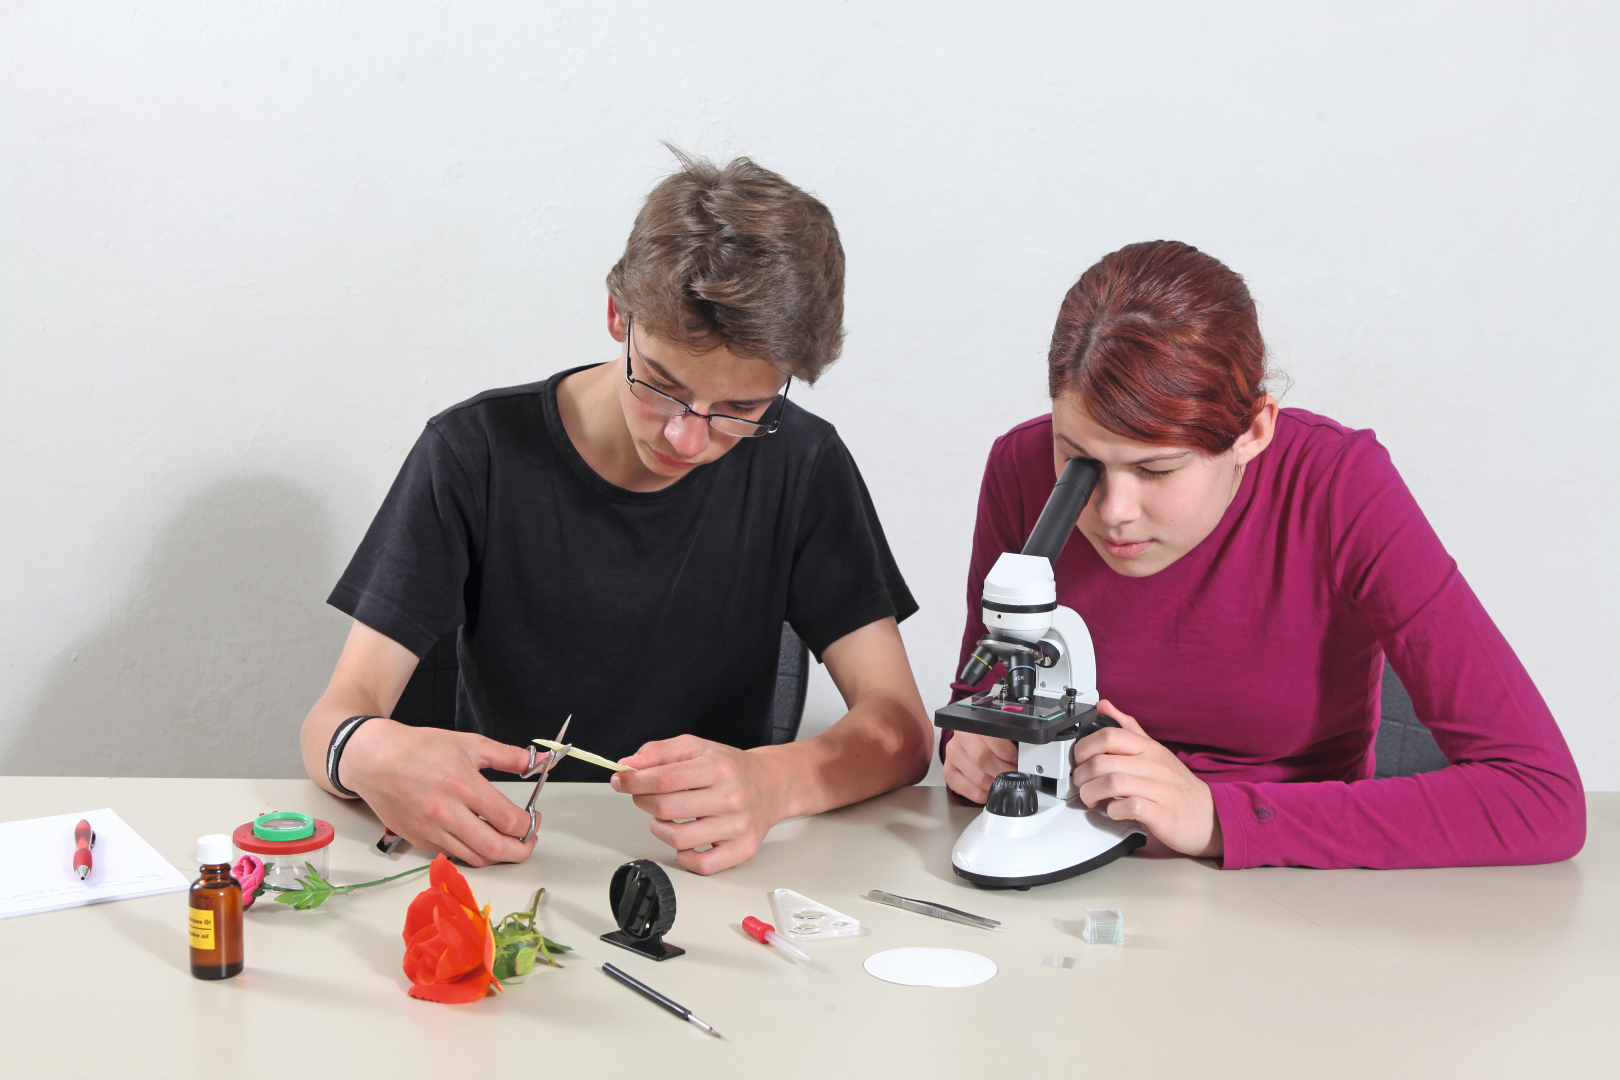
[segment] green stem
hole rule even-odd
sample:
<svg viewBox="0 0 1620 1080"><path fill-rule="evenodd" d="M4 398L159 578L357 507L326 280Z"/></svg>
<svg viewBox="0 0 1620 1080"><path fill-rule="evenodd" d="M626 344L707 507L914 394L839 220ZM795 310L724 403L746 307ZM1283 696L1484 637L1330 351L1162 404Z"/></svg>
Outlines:
<svg viewBox="0 0 1620 1080"><path fill-rule="evenodd" d="M373 881L357 884L332 887L332 893L338 893L349 892L364 888L387 883L429 869L429 865L422 865L391 876ZM269 891L288 892L298 892L305 891L303 886L295 887L276 886L265 884L261 887Z"/></svg>

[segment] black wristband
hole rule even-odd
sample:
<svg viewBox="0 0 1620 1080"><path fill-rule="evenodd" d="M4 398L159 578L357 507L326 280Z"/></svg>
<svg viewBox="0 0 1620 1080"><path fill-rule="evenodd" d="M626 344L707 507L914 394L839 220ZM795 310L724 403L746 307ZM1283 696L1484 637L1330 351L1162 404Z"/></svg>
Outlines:
<svg viewBox="0 0 1620 1080"><path fill-rule="evenodd" d="M333 734L329 747L327 758L327 774L330 785L339 793L349 797L359 797L358 793L344 786L339 779L339 765L344 748L355 731L365 722L380 717L369 715L360 715L348 718L338 725Z"/></svg>

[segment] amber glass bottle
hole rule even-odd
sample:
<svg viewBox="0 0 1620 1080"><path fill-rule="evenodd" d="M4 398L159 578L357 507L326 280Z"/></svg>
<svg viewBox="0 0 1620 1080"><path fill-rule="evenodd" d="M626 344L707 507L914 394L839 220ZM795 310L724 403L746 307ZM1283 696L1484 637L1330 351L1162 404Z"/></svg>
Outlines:
<svg viewBox="0 0 1620 1080"><path fill-rule="evenodd" d="M197 845L201 876L189 889L190 966L193 977L209 980L230 978L241 972L243 965L243 912L240 886L230 875L231 837L221 834L201 837Z"/></svg>

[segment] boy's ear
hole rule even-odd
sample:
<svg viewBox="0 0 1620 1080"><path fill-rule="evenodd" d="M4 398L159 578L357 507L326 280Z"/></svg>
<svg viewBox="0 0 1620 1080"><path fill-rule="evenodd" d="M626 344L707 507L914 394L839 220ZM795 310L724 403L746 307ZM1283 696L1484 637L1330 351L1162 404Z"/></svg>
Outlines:
<svg viewBox="0 0 1620 1080"><path fill-rule="evenodd" d="M622 313L618 307L615 299L610 292L607 302L607 325L609 333L616 342L623 343L625 339L626 329L626 324Z"/></svg>

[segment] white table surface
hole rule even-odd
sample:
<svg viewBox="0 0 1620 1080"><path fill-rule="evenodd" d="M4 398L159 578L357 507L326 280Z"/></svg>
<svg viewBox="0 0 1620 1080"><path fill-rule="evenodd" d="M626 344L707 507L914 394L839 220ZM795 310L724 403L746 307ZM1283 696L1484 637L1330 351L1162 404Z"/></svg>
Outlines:
<svg viewBox="0 0 1620 1080"><path fill-rule="evenodd" d="M1588 845L1575 860L1550 866L1397 871L1259 869L1225 873L1202 861L1131 857L1084 877L1023 892L978 891L951 874L949 847L975 810L950 804L942 787L913 787L833 813L779 825L752 862L706 879L679 870L629 800L602 785L547 785L541 841L527 864L464 870L478 899L503 915L546 886L540 921L548 936L575 947L562 970L541 969L501 995L460 1007L410 1000L401 966L403 913L426 875L298 913L263 898L247 916L245 973L224 983L189 977L184 892L0 921L5 977L3 1077L411 1077L620 1075L638 1077L996 1077L1012 1073L1131 1077L1620 1077L1620 793L1590 794ZM364 806L331 798L304 780L0 778L0 821L111 807L176 866L191 867L197 835L229 831L264 810L305 810L337 826L330 877L341 885L426 861L414 848L389 860L369 850L380 830ZM607 882L619 863L643 856L669 867L680 903L670 939L688 955L656 964L597 940L612 925ZM863 920L862 936L807 945L814 962L801 965L743 935L747 914L772 921L769 893L787 886ZM909 945L970 949L994 960L998 976L972 989L928 989L889 985L863 973L868 954ZM870 888L933 900L1003 920L995 931L942 922L864 901ZM597 971L609 960L688 1006L727 1037L713 1040ZM1122 908L1128 937L1125 947L1086 946L1078 937L1086 906ZM1076 957L1071 969L1041 966L1049 953Z"/></svg>

